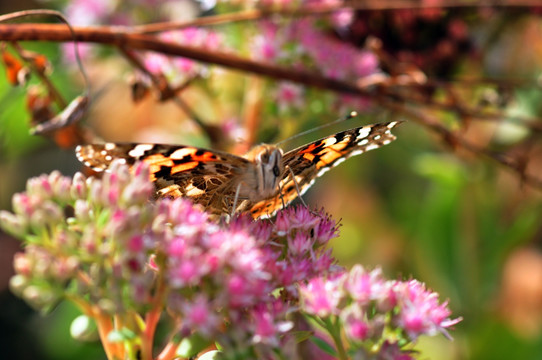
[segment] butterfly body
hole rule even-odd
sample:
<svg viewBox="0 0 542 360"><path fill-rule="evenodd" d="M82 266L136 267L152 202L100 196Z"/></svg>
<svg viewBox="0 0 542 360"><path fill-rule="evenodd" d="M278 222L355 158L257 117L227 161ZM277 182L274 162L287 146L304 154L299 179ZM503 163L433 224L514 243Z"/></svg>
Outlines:
<svg viewBox="0 0 542 360"><path fill-rule="evenodd" d="M122 159L130 166L137 161L145 161L150 167L150 178L156 185L158 197L187 197L213 214L230 214L234 212L249 212L255 218L272 216L275 212L301 195L311 186L315 179L347 158L385 145L396 139L390 130L399 122L390 122L346 130L284 153L278 146L264 144L257 146L243 156L238 156L224 152L179 145L143 144L118 144L110 143L77 146L76 152L77 158L87 166L97 171L106 171L113 159Z"/></svg>

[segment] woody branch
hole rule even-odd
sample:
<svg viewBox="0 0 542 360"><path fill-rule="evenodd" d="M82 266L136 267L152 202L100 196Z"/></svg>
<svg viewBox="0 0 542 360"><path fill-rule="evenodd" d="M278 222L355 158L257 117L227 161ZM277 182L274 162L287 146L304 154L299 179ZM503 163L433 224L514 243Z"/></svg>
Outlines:
<svg viewBox="0 0 542 360"><path fill-rule="evenodd" d="M215 51L163 41L153 35L144 32L144 28L134 33L130 28L105 26L83 27L74 27L75 38L65 25L30 23L28 24L0 24L0 41L38 41L69 42L73 41L105 44L127 50L141 50L158 52L167 55L184 57L199 61L276 79L294 82L308 86L343 93L371 98L378 104L395 112L408 117L448 139L461 139L457 135L443 126L435 127L435 123L419 112L413 113L408 104L417 105L455 113L461 118L501 121L505 116L497 112L489 113L481 113L462 104L447 103L421 97L415 97L395 90L402 86L395 84L377 83L370 86L364 86L327 77L313 72L301 71L248 59L229 53ZM504 161L502 154L482 149L462 139L454 143L459 146L477 155L490 158L518 173L525 183L538 188L542 188L542 180L525 174L525 166L519 166L513 161ZM542 129L539 124L529 122L530 119L516 119L526 127L538 132ZM425 84L410 84L405 87L423 87ZM152 25L148 25L152 32Z"/></svg>

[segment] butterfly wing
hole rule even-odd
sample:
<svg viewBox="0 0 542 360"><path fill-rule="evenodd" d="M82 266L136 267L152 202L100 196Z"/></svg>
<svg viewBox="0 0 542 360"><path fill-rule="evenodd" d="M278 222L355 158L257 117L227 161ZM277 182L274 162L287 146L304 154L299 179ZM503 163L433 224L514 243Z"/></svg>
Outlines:
<svg viewBox="0 0 542 360"><path fill-rule="evenodd" d="M321 139L288 152L283 157L284 171L280 186L282 196L279 195L250 205L249 210L254 218L271 216L278 210L292 201L298 196L304 194L313 183L315 179L343 161L352 156L361 154L388 144L397 138L390 131L402 121L395 121L386 123L369 125L344 131Z"/></svg>
<svg viewBox="0 0 542 360"><path fill-rule="evenodd" d="M200 204L211 213L218 214L230 211L231 206L236 190L235 179L251 164L248 160L231 154L215 151L211 151L188 146L152 144L120 144L108 143L77 146L76 156L82 163L96 171L106 171L114 159L123 159L128 165L132 165L137 161L142 161L148 164L150 169L150 179L156 183L157 197L186 197L191 198L193 202Z"/></svg>

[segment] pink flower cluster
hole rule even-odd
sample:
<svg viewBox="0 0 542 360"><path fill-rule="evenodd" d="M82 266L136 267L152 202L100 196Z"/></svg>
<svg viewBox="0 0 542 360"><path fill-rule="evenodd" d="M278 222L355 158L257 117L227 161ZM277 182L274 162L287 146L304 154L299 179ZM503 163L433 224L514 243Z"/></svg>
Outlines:
<svg viewBox="0 0 542 360"><path fill-rule="evenodd" d="M154 73L163 74L169 79L174 81L199 74L204 74L208 68L204 65L196 61L187 58L177 57L169 57L158 53L150 52L145 54L144 63L147 69ZM191 27L179 30L163 32L158 36L163 40L170 43L197 47L209 50L218 50L224 48L224 42L222 36L217 32L201 28Z"/></svg>
<svg viewBox="0 0 542 360"><path fill-rule="evenodd" d="M17 293L38 306L47 307L48 302L68 295L73 298L89 296L108 313L117 313L134 309L142 312L155 298L156 286L163 286L164 292L163 305L174 318L182 319L180 333L186 335L195 331L208 338L224 333L224 322L232 324L237 339L244 338L249 343L262 343L277 346L281 334L293 326L285 317L292 307L271 294L281 288L291 301L296 301L296 282L338 269L325 244L337 234L336 224L322 213L315 214L304 208L290 208L279 213L275 221L254 221L248 216L237 217L229 223L217 223L210 220L205 212L184 199L148 201L155 189L149 179L148 167L142 163L130 167L116 160L101 179L87 178L78 173L72 180L56 172L29 180L26 192L13 196L14 213L0 212L0 222L4 228L17 236L33 240L26 252L16 255L17 274L11 285Z"/></svg>
<svg viewBox="0 0 542 360"><path fill-rule="evenodd" d="M300 287L301 300L304 311L308 313L322 318L335 317L340 319L346 336L353 344L365 341L372 341L386 346L381 347L379 351L392 351L391 348L398 346L392 338L386 339L387 334L402 335L409 342L415 341L420 335L427 335L431 336L442 333L449 337L445 329L460 322L462 318L450 319L451 312L447 306L447 301L439 305L438 294L427 290L425 285L415 280L405 281L385 280L379 268L368 272L360 265L356 265L350 271L325 277L316 277ZM384 344L383 340L389 341Z"/></svg>
<svg viewBox="0 0 542 360"><path fill-rule="evenodd" d="M68 20L75 25L88 26L101 24L126 26L163 21L178 21L180 15L191 14L196 16L199 10L196 5L185 2L163 2L151 0L132 2L112 2L108 0L73 0L67 5L65 10ZM143 61L148 70L157 74L162 74L176 83L188 77L207 71L207 67L198 62L186 58L176 57L170 57L154 52L149 52L144 55ZM202 28L191 27L177 30L162 32L157 36L164 41L183 45L199 47L210 50L216 50L224 47L223 36L218 32ZM64 49L66 59L73 62L75 60L74 53L74 48L72 44L65 44ZM79 44L80 52L84 57L90 55L92 48L85 44Z"/></svg>
<svg viewBox="0 0 542 360"><path fill-rule="evenodd" d="M279 212L274 220L254 221L247 215L235 217L228 222L213 222L201 209L184 199L148 201L154 192L147 165L140 163L130 167L116 160L100 180L77 174L71 179L54 172L28 181L27 191L13 197L13 213L0 210L0 226L27 242L26 250L15 257L16 274L11 281L12 290L38 309L47 309L64 297L109 315L145 314L150 309L161 309L177 324L173 333L185 339L196 333L207 341L217 340L225 351L245 350L264 358L273 358L273 351L281 350L284 356L294 349L294 337L288 334L296 325L289 315L295 312L318 318L321 324L341 324L352 351L372 352L375 346L363 347L365 343L376 344L380 355L387 354L385 358L408 359L408 354L399 344L397 336L409 344L422 335L447 334L446 329L461 320L451 318L447 303L439 304L437 294L429 291L418 281L386 281L378 269L369 272L357 265L348 273L337 265L328 246L328 241L338 235L338 225L323 212L313 212L303 207L289 207Z"/></svg>
<svg viewBox="0 0 542 360"><path fill-rule="evenodd" d="M271 20L260 22L260 34L253 37L252 42L253 57L259 60L282 64L295 68L316 72L331 78L346 80L357 79L371 75L379 71L379 62L377 56L372 52L360 49L337 38L330 32L319 26L320 22L310 18L294 19L288 19L287 21ZM305 93L287 83L280 84L276 92L276 100L281 110L288 109L300 109L306 106ZM332 21L335 25L346 26L351 22L353 15L350 10L341 10L333 13ZM339 0L319 0L315 1L303 1L308 5L321 5L328 6L339 5L343 2ZM364 100L358 101L350 96L345 99L351 106L365 107L368 103Z"/></svg>
<svg viewBox="0 0 542 360"><path fill-rule="evenodd" d="M156 245L153 267L159 272L164 274L164 282L170 290L167 303L171 313L177 314L183 321L183 332L197 329L206 336L214 336L220 331L221 319L227 318L246 319L242 323L248 325L246 309L259 308L270 300L269 294L274 290L272 278L273 274L265 267L276 255L260 247L258 242L248 232L236 227L221 226L209 221L206 214L185 199L159 201L157 214L153 227L160 235L160 240Z"/></svg>
<svg viewBox="0 0 542 360"><path fill-rule="evenodd" d="M249 216L243 216L233 221L232 226L246 229L260 242L260 246L269 253L265 267L271 273L275 288L281 288L292 299L298 299L297 283L319 275L340 271L343 267L337 266L331 250L327 245L330 240L338 236L338 226L331 218L322 211L315 213L304 207L297 207L289 207L277 213L275 221L265 221L251 222Z"/></svg>
<svg viewBox="0 0 542 360"><path fill-rule="evenodd" d="M220 319L231 319L237 333L251 334L251 341L279 345L279 335L292 327L292 323L285 320L286 313L291 310L290 306L271 295L274 291L282 289L283 296L294 302L297 298L297 283L311 277L338 270L330 250L325 246L331 238L337 236L336 223L322 213L315 214L303 207L289 208L279 212L275 221L252 221L249 216L234 217L228 226L220 226L209 221L206 215L185 200L178 199L173 201L165 200L160 202L157 216L153 228L162 230L154 261L153 267L166 274L165 279L171 291L167 302L171 313L176 313L183 322L182 334L198 328L206 336L216 336L220 329Z"/></svg>

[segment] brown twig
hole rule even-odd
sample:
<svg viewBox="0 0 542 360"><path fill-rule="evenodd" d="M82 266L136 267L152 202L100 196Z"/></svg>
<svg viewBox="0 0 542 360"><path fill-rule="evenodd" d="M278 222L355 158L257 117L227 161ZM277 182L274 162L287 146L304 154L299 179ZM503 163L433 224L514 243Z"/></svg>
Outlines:
<svg viewBox="0 0 542 360"><path fill-rule="evenodd" d="M493 0L479 1L473 4L473 2L468 0L443 0L436 2L422 2L417 0L347 0L343 2L330 5L322 4L315 4L300 6L262 6L258 8L230 13L201 17L189 21L177 22L168 22L158 23L136 26L130 28L131 32L138 33L154 33L179 29L190 27L198 27L215 25L230 24L235 22L248 21L263 19L273 16L287 16L292 17L315 16L327 15L344 9L361 10L388 10L411 9L448 8L467 7L465 8L480 7L519 7L540 6L539 0Z"/></svg>
<svg viewBox="0 0 542 360"><path fill-rule="evenodd" d="M158 76L149 71L138 57L131 51L124 47L119 47L119 49L130 62L134 66L144 73L149 78L160 94L159 100L162 101L171 100L192 120L205 132L212 144L219 145L218 133L214 127L206 124L179 95L180 92L188 87L195 77L190 78L176 88L172 88L165 77L166 76Z"/></svg>
<svg viewBox="0 0 542 360"><path fill-rule="evenodd" d="M415 109L411 106L406 105L384 99L380 99L379 103L392 111L399 113L417 122L430 129L441 136L447 142L460 147L476 155L483 156L492 160L510 169L518 174L525 184L526 184L542 190L542 180L525 172L525 164L515 160L501 153L488 149L477 146L469 141L455 134L447 128L439 121L431 116L428 112L420 111Z"/></svg>
<svg viewBox="0 0 542 360"><path fill-rule="evenodd" d="M277 66L240 57L230 53L207 50L202 48L166 42L150 35L127 33L113 27L104 26L102 27L93 27L75 28L76 39L81 42L90 42L106 44L134 50L142 50L153 51L168 55L184 57L210 64L220 65L226 67L256 74L299 83L309 86L327 89L339 92L370 96L369 91L352 84L322 76L315 73L303 71L293 71L289 68ZM68 31L62 26L51 24L0 24L0 40L11 41L55 41L60 42L72 40Z"/></svg>
<svg viewBox="0 0 542 360"><path fill-rule="evenodd" d="M502 121L504 120L518 124L526 128L536 132L542 132L542 123L539 118L513 115L508 115L493 111L478 111L465 105L459 106L455 104L432 99L425 98L421 96L416 96L416 92L395 91L393 86L382 89L382 92L386 97L400 99L406 102L422 105L429 109L433 109L455 113L459 116L472 118L472 120L485 121ZM423 86L418 87L423 89Z"/></svg>
<svg viewBox="0 0 542 360"><path fill-rule="evenodd" d="M330 78L314 73L303 71L295 71L291 69L244 58L228 53L213 51L195 47L165 42L153 36L145 34L129 33L113 27L103 27L75 28L75 36L78 41L108 44L132 50L144 50L158 52L169 55L185 57L203 62L222 66L255 74L299 83L308 86L361 96L371 97L378 103L391 109L399 110L409 117L421 119L419 122L453 141L468 150L491 158L505 166L514 170L524 177L526 183L542 188L542 181L526 174L521 174L521 169L511 160L489 150L478 148L474 145L454 135L441 124L428 118L423 112L414 111L399 103L409 103L454 112L461 116L467 116L484 119L502 119L506 117L502 114L494 113L479 113L474 110L425 98L407 95L403 92L394 92L392 87L380 86L376 92L373 87L364 87L351 83ZM56 25L44 24L0 24L0 40L15 41L29 40L42 41L71 41L72 37L65 27ZM537 125L522 124L537 130L541 127Z"/></svg>

